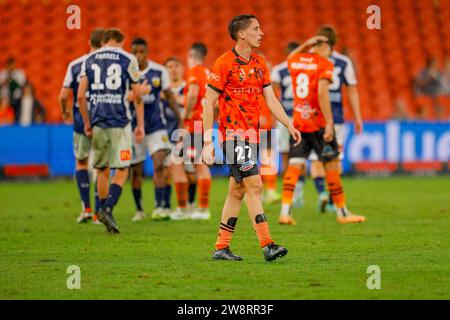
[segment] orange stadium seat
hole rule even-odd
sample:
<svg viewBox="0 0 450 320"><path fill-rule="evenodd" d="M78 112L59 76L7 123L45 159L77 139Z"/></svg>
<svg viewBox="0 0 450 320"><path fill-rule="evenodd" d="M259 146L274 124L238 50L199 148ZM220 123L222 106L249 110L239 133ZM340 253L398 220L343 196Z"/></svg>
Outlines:
<svg viewBox="0 0 450 320"><path fill-rule="evenodd" d="M357 70L364 116L377 120L385 120L392 116L396 99L400 96L409 104L430 106L430 99L412 98L411 81L423 67L426 58L432 54L441 62L450 55L450 0L426 0L422 1L400 0L379 0L375 2L382 8L382 30L368 30L365 26L367 17L366 8L374 2L370 0L317 0L241 1L175 0L159 2L145 2L137 0L115 0L77 1L82 13L82 30L67 30L66 25L68 1L62 0L43 0L25 1L5 0L0 2L0 69L8 56L14 56L35 86L38 97L46 107L49 122L57 122L61 120L57 103L57 98L67 63L88 50L88 34L93 27L120 27L127 37L125 46L128 50L133 37L142 36L149 41L150 58L162 63L168 56L175 55L184 59L189 45L194 41L203 41L208 45L209 51L206 63L211 66L216 57L233 46L226 29L229 19L236 14L252 12L260 18L265 36L262 49L268 60L275 64L285 59L284 50L286 43L293 40L302 41L314 34L320 25L326 23L336 26L340 37L337 49L348 48ZM441 97L439 102L449 114L449 97Z"/></svg>

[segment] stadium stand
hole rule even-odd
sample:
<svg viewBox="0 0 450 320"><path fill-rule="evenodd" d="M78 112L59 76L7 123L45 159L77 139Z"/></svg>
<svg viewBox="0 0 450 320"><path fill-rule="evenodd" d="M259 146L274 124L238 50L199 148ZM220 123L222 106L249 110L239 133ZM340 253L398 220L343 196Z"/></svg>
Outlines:
<svg viewBox="0 0 450 320"><path fill-rule="evenodd" d="M441 65L450 52L450 28L450 0L356 0L276 0L242 1L174 0L158 2L131 0L117 0L75 1L81 7L81 30L69 30L66 26L67 8L72 2L60 0L0 0L0 67L9 56L15 57L18 65L25 70L28 78L35 86L37 95L47 109L47 119L54 124L61 121L57 98L67 63L88 50L88 35L93 27L119 27L126 34L128 41L125 46L128 50L132 38L139 35L149 39L151 57L159 62L172 55L183 56L186 48L194 41L203 41L209 48L208 65L232 45L226 30L227 23L232 16L242 13L254 13L260 18L265 36L262 49L270 61L277 63L283 60L284 48L288 41L305 39L314 33L320 24L328 23L336 27L340 35L338 50L349 49L358 73L363 116L367 120L389 120L395 112L395 102L400 97L405 101L412 115L424 102L430 104L427 99L415 97L411 88L413 79L423 66L427 56L435 56ZM370 30L365 27L367 18L366 8L373 4L381 6L381 30ZM444 106L448 118L450 107L448 97L438 99ZM432 119L435 115L429 113L428 117Z"/></svg>

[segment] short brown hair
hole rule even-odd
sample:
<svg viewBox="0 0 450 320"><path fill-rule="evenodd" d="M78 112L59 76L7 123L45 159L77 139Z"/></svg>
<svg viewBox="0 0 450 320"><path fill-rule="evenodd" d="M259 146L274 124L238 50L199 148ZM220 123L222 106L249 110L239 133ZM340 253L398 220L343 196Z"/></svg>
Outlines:
<svg viewBox="0 0 450 320"><path fill-rule="evenodd" d="M180 58L179 58L175 56L170 56L172 57L167 58L165 62L164 61L164 65L167 65L168 63L174 61L172 62L176 62L182 65L183 63Z"/></svg>
<svg viewBox="0 0 450 320"><path fill-rule="evenodd" d="M105 30L101 28L96 28L91 31L90 38L90 45L94 48L99 48L102 46L102 42L104 37Z"/></svg>
<svg viewBox="0 0 450 320"><path fill-rule="evenodd" d="M116 28L111 28L104 31L103 42L107 43L108 42L111 40L115 40L118 43L122 43L124 40L124 36L120 29Z"/></svg>
<svg viewBox="0 0 450 320"><path fill-rule="evenodd" d="M329 42L332 48L336 44L338 40L338 36L336 31L332 26L328 25L324 25L320 27L316 34L316 35L321 36L328 38Z"/></svg>
<svg viewBox="0 0 450 320"><path fill-rule="evenodd" d="M228 25L228 30L229 34L233 40L237 41L237 33L242 30L246 29L252 22L254 20L258 20L256 16L254 15L245 14L243 15L239 15L232 18Z"/></svg>

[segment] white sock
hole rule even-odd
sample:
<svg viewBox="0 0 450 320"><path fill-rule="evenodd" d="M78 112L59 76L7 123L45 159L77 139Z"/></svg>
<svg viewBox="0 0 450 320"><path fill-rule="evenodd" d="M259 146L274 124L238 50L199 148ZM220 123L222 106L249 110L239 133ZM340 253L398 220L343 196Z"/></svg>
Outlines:
<svg viewBox="0 0 450 320"><path fill-rule="evenodd" d="M291 205L287 203L282 203L281 212L281 216L289 216L290 214L290 209Z"/></svg>
<svg viewBox="0 0 450 320"><path fill-rule="evenodd" d="M336 212L337 216L341 218L344 217L348 216L351 214L348 211L347 207L345 206L342 208L340 208L336 207Z"/></svg>
<svg viewBox="0 0 450 320"><path fill-rule="evenodd" d="M303 182L299 180L296 184L294 190L293 198L293 202L296 202L299 197L301 196L303 189L304 184Z"/></svg>

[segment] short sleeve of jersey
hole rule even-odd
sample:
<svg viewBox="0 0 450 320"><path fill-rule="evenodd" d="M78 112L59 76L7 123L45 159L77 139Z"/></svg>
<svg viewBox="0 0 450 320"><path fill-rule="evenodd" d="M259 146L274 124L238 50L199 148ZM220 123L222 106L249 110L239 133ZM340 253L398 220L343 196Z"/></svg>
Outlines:
<svg viewBox="0 0 450 320"><path fill-rule="evenodd" d="M162 91L165 91L170 89L170 80L168 72L166 68L165 67L162 71L161 80L162 82L161 87Z"/></svg>
<svg viewBox="0 0 450 320"><path fill-rule="evenodd" d="M324 58L320 58L319 61L319 66L318 79L327 79L331 81L332 81L333 71L334 67L331 61L328 60Z"/></svg>
<svg viewBox="0 0 450 320"><path fill-rule="evenodd" d="M262 59L261 65L263 73L263 88L264 88L271 85L270 71L269 70L264 59Z"/></svg>
<svg viewBox="0 0 450 320"><path fill-rule="evenodd" d="M275 67L276 68L273 68L270 75L272 82L279 83L281 83L281 79L280 75L279 68Z"/></svg>
<svg viewBox="0 0 450 320"><path fill-rule="evenodd" d="M345 84L349 86L356 85L357 85L357 80L356 75L352 61L349 59L347 64L345 68L343 73L344 79Z"/></svg>
<svg viewBox="0 0 450 320"><path fill-rule="evenodd" d="M73 79L74 81L73 76L71 70L71 64L68 65L67 69L63 82L63 87L68 88L70 88L72 85Z"/></svg>
<svg viewBox="0 0 450 320"><path fill-rule="evenodd" d="M140 74L137 59L134 57L131 58L127 71L131 80L132 83L137 83L139 82Z"/></svg>
<svg viewBox="0 0 450 320"><path fill-rule="evenodd" d="M212 71L209 76L208 87L209 87L216 91L220 93L224 90L226 83L227 75L227 71L228 67L225 60L223 59L218 59L215 63Z"/></svg>

